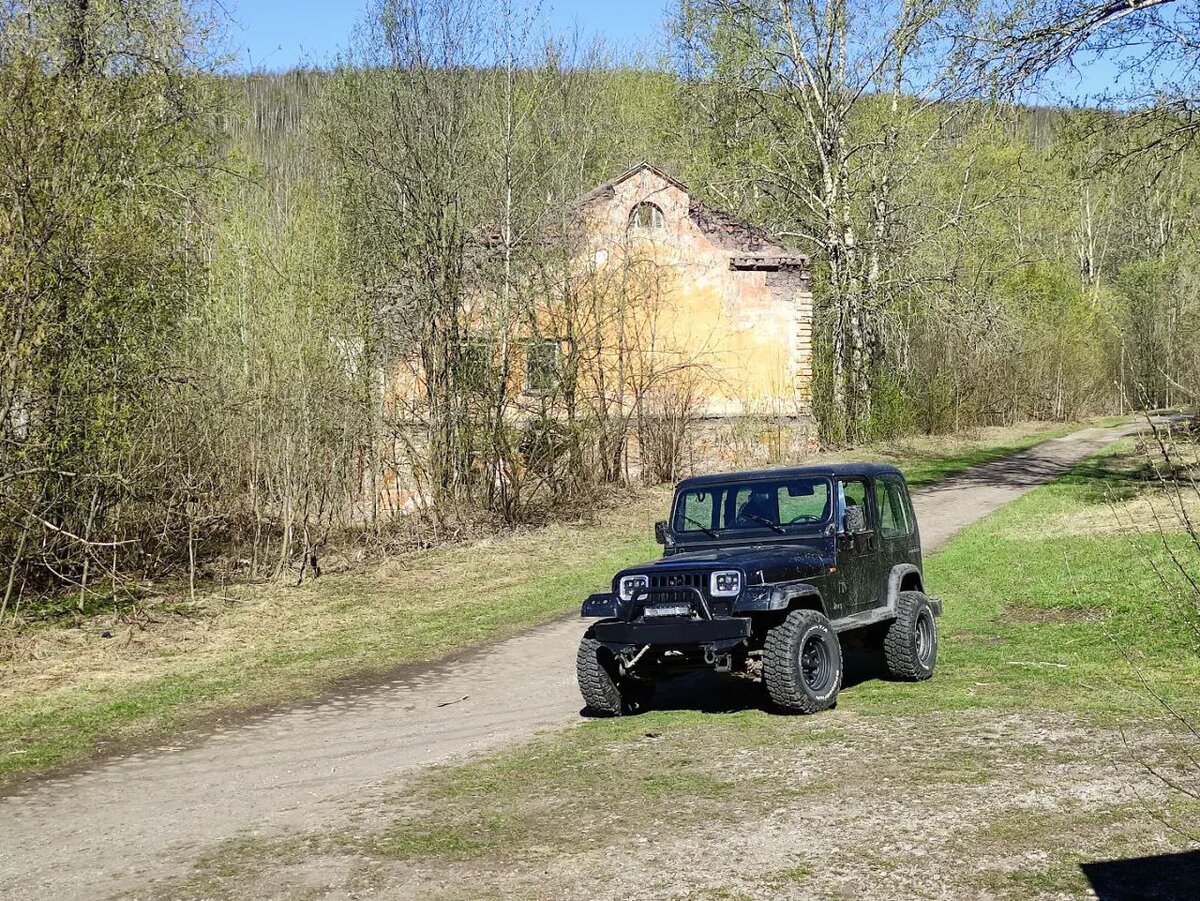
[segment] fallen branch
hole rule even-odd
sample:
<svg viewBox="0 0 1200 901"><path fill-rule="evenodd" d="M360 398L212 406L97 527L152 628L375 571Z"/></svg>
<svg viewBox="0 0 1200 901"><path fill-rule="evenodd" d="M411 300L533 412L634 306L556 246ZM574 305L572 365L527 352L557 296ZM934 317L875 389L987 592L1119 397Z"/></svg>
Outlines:
<svg viewBox="0 0 1200 901"><path fill-rule="evenodd" d="M1070 665L1060 663L1036 661L1007 661L1006 665L1034 667L1048 667L1064 669L1068 669Z"/></svg>

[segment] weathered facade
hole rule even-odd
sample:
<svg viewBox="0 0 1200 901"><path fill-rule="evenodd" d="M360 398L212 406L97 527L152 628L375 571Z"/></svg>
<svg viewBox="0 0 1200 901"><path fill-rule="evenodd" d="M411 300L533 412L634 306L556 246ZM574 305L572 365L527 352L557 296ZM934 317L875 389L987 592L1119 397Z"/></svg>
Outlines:
<svg viewBox="0 0 1200 901"><path fill-rule="evenodd" d="M566 458L610 481L637 477L670 481L692 466L776 461L810 442L813 306L807 262L749 223L699 200L682 184L658 168L642 163L562 209L554 226L542 222L506 244L499 228L479 229L468 242L463 290L450 327L442 322L445 358L410 345L383 374L383 499L390 508L408 512L428 490L412 460L423 460L440 439L457 466L475 467L454 478L506 485L533 471L548 484L554 477L542 471Z"/></svg>
<svg viewBox="0 0 1200 901"><path fill-rule="evenodd" d="M808 418L811 398L813 307L807 258L792 253L751 224L698 200L685 186L658 168L642 163L591 192L578 204L589 262L599 268L620 265L631 257L653 261L659 275L660 299L654 331L655 352L689 369L700 393L697 414L714 418L747 415Z"/></svg>

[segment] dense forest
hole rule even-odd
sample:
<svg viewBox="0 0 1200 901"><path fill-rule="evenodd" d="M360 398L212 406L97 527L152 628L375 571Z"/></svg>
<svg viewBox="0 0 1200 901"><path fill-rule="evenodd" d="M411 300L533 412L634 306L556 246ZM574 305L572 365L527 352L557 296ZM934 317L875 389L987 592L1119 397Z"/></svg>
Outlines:
<svg viewBox="0 0 1200 901"><path fill-rule="evenodd" d="M742 215L811 257L818 312L814 426L825 444L840 445L1031 418L1054 420L1190 402L1200 381L1200 200L1188 100L1181 91L1087 105L1032 105L1021 92L1103 30L1104 18L1077 18L1077 5L1035 4L1026 20L1011 10L970 11L956 4L683 0L657 59L639 59L551 34L530 11L499 1L489 15L458 0L380 0L328 69L236 75L219 54L220 9L152 0L7 0L0 16L0 615L121 596L147 579L182 573L194 583L218 561L248 577L303 576L332 536L431 541L472 521L525 522L624 482L677 476L694 425L685 390L636 354L636 337L610 327L646 301L644 277L578 286L568 266L573 200L642 159L662 165L711 203ZM535 406L507 390L507 371L550 316L575 349ZM422 390L402 405L389 398L387 373L410 365ZM622 361L614 385L584 374L614 356ZM762 410L763 419L791 421L794 411Z"/></svg>

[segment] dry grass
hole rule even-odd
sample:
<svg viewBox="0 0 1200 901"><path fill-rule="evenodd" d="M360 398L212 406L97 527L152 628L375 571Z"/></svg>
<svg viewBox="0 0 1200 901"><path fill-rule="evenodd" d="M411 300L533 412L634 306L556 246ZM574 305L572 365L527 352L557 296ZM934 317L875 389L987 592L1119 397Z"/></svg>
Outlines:
<svg viewBox="0 0 1200 901"><path fill-rule="evenodd" d="M1160 527L1166 532L1179 532L1185 529L1179 518L1180 505L1175 497L1166 490L1159 488L1147 491L1132 499L1095 506L1042 524L1043 534L1113 536L1147 534L1157 531ZM1191 520L1200 522L1200 496L1185 498L1183 508Z"/></svg>
<svg viewBox="0 0 1200 901"><path fill-rule="evenodd" d="M186 609L172 602L121 614L100 614L67 629L56 623L32 624L8 639L0 690L0 772L64 762L85 752L98 737L127 737L181 725L184 720L220 709L240 709L317 692L340 679L435 657L546 621L574 607L590 591L603 590L614 570L653 554L652 523L666 503L666 491L650 489L607 511L592 525L561 523L541 529L513 532L469 544L408 554L355 570L327 575L303 585L245 584L206 594Z"/></svg>
<svg viewBox="0 0 1200 901"><path fill-rule="evenodd" d="M338 895L366 882L385 897L675 898L884 897L1032 897L1043 880L1072 896L1085 890L1078 862L1115 853L1175 849L1179 841L1146 811L1169 804L1162 787L1118 751L1120 737L1066 715L1031 714L999 716L979 711L877 718L839 710L818 718L783 718L747 711L702 719L669 713L578 728L532 743L519 753L435 772L399 797L378 797L358 811L352 827L291 836L282 854L277 840L235 843L200 860L193 874L164 897L258 898L298 892L316 871L324 875L326 890ZM1139 741L1156 751L1178 740L1148 724Z"/></svg>
<svg viewBox="0 0 1200 901"><path fill-rule="evenodd" d="M1161 478L1163 467L1157 448L1140 440L1128 439L1111 447L1104 456L1104 471L1086 495L1086 501L1035 523L1022 535L1030 539L1059 536L1133 537L1184 533L1189 523L1200 526L1200 465L1181 465L1174 471L1179 483ZM1174 445L1171 450L1189 462L1200 454L1200 446L1190 442L1187 446Z"/></svg>
<svg viewBox="0 0 1200 901"><path fill-rule="evenodd" d="M0 632L0 775L64 763L92 753L99 741L136 739L183 726L209 714L313 695L344 679L437 657L466 646L509 635L572 610L588 592L603 589L616 569L656 555L652 523L667 512L668 488L643 489L618 497L589 521L558 523L347 567L296 587L293 583L236 584L205 590L192 603L162 585L155 601L67 621L34 623ZM969 436L919 438L819 459L885 459L902 465L916 485L1073 429L1031 423L1009 428L983 429Z"/></svg>
<svg viewBox="0 0 1200 901"><path fill-rule="evenodd" d="M605 512L596 525L581 527L564 523L536 530L516 531L462 545L405 554L354 570L329 574L298 587L291 581L233 585L199 595L193 605L177 599L118 613L104 611L63 629L56 623L33 623L16 635L9 633L4 679L0 684L0 702L79 683L141 678L186 659L198 670L236 650L287 646L307 635L354 630L369 631L407 612L415 616L442 612L476 603L480 597L494 597L527 582L529 571L550 572L574 567L590 557L597 542L616 535L651 535L657 512L666 504L666 491L648 490Z"/></svg>

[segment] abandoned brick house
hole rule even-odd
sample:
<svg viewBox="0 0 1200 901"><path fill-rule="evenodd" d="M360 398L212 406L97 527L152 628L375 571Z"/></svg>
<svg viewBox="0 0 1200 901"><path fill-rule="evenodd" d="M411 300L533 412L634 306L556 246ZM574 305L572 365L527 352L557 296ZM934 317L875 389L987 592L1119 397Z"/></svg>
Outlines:
<svg viewBox="0 0 1200 901"><path fill-rule="evenodd" d="M687 390L687 419L709 423L709 434L729 423L770 421L778 433L781 421L799 421L801 436L808 436L812 374L813 305L807 261L744 220L699 200L679 181L655 166L643 162L585 195L565 211L564 238L552 244L559 249L558 287L527 292L544 299L548 308L537 313L536 337L525 324L510 332L507 390L514 421L540 415L563 416L563 374L570 371L579 396L627 410L666 410L673 391ZM468 301L469 333L463 356L485 374L480 384L496 386L497 329L485 319L507 305L490 303L485 293L496 288L485 276L480 296ZM393 372L389 393L393 410L420 403L422 377L409 360ZM388 477L388 491L406 508L410 496L399 487L409 480L396 471ZM484 259L494 259L497 235L491 229L476 239ZM568 326L555 305L572 308L576 317Z"/></svg>
<svg viewBox="0 0 1200 901"><path fill-rule="evenodd" d="M807 258L788 251L759 228L692 195L687 187L657 167L644 162L584 195L567 212L567 236L555 245L566 248L568 278L551 288L541 285L525 293L552 298L539 313L539 337L520 326L509 371L508 396L526 398L531 406L552 398L569 356L574 353L576 378L586 394L613 393L611 386L619 384L622 403L636 387L628 371L639 366L689 381L693 418L717 420L749 415L785 419L809 419L812 372L813 307ZM485 291L468 302L468 360L478 356L487 381L495 379L496 327L487 323L489 300ZM420 374L402 366L393 374L391 397L419 396ZM485 256L496 254L496 235L489 230L476 239ZM575 317L569 326L556 306L571 307ZM495 290L486 274L481 284ZM576 344L564 335L582 336Z"/></svg>
<svg viewBox="0 0 1200 901"><path fill-rule="evenodd" d="M596 265L609 264L614 256L633 250L644 255L648 244L659 271L666 274L654 340L663 354L689 358L698 364L700 395L697 416L718 419L750 414L803 419L810 413L813 307L807 258L789 251L752 225L693 196L687 187L657 167L643 162L590 192L578 204L587 240L585 252Z"/></svg>

